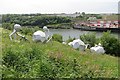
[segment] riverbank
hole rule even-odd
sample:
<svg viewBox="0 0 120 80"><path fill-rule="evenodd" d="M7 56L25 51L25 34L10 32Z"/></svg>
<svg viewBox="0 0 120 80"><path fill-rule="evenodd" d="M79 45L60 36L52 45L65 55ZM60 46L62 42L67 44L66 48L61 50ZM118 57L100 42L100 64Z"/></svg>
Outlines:
<svg viewBox="0 0 120 80"><path fill-rule="evenodd" d="M99 38L99 36L100 38L103 32L95 31L87 31L76 29L50 29L50 35L57 34L59 34L63 36L63 41L65 41L69 39L70 38L76 38L76 39L80 38L80 36L84 34L95 33L97 35L95 36ZM115 36L117 39L119 34L120 36L120 33L116 33L112 32L110 33Z"/></svg>
<svg viewBox="0 0 120 80"><path fill-rule="evenodd" d="M85 25L87 26L81 26L83 25L78 26L71 24L67 24L69 23L65 24L67 23L63 24L59 24L49 25L46 26L50 29L76 29L84 31L94 31L98 32L96 31L101 32L105 32L110 31L116 33L120 33L120 28L113 27L112 29L112 27L110 28L103 27L93 26L89 26Z"/></svg>
<svg viewBox="0 0 120 80"><path fill-rule="evenodd" d="M56 24L46 25L48 28L53 29L72 29L74 27L73 23L63 23L59 24Z"/></svg>
<svg viewBox="0 0 120 80"><path fill-rule="evenodd" d="M72 28L81 30L86 31L94 31L105 32L109 31L117 33L120 33L120 28L109 28L97 27L85 26L75 26Z"/></svg>

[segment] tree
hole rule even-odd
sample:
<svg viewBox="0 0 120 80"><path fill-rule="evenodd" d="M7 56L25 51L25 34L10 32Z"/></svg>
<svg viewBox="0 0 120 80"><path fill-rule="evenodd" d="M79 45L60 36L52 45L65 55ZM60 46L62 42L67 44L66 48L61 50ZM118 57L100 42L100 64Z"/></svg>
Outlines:
<svg viewBox="0 0 120 80"><path fill-rule="evenodd" d="M85 16L85 12L82 12L82 15Z"/></svg>
<svg viewBox="0 0 120 80"><path fill-rule="evenodd" d="M110 34L111 32L109 30L108 32L104 32L101 38L101 42L104 48L105 48L106 54L117 55L115 56L120 56L119 52L120 54L119 49L120 51L120 40L116 38Z"/></svg>
<svg viewBox="0 0 120 80"><path fill-rule="evenodd" d="M84 34L80 36L80 39L84 42L86 43L84 44L89 44L91 46L95 46L93 45L97 43L97 41L96 34L94 33L90 33L88 34Z"/></svg>
<svg viewBox="0 0 120 80"><path fill-rule="evenodd" d="M67 17L53 16L43 15L39 14L33 15L34 14L29 15L25 14L26 15L14 14L6 14L8 15L3 15L2 22L3 23L12 23L16 24L16 23L21 25L24 26L43 26L53 24L68 23L72 22L71 21L71 19Z"/></svg>

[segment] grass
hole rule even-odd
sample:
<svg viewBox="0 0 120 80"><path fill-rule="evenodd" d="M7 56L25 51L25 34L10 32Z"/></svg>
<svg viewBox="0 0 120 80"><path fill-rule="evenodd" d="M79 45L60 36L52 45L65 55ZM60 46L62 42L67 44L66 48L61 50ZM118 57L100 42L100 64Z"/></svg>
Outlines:
<svg viewBox="0 0 120 80"><path fill-rule="evenodd" d="M2 44L1 46L2 42L2 28L0 28L0 61L3 61L2 60ZM2 73L2 65L1 64L3 63L0 62L0 73ZM1 75L0 75L1 78L3 76Z"/></svg>
<svg viewBox="0 0 120 80"><path fill-rule="evenodd" d="M108 20L113 21L116 20L114 21L118 20L118 15L103 15L102 18L103 16L103 20Z"/></svg>
<svg viewBox="0 0 120 80"><path fill-rule="evenodd" d="M27 36L25 37L29 38L30 42L22 41L10 41L9 37L8 36L10 33L10 31L3 29L2 30L2 60L3 64L2 65L2 74L3 78L37 78L41 77L46 78L50 77L55 78L97 78L118 78L118 58L116 57L104 54L99 54L91 53L90 50L86 50L85 52L79 51L72 48L67 45L64 45L58 42L54 41L44 44L45 43L40 43L32 42L32 40L31 36Z"/></svg>

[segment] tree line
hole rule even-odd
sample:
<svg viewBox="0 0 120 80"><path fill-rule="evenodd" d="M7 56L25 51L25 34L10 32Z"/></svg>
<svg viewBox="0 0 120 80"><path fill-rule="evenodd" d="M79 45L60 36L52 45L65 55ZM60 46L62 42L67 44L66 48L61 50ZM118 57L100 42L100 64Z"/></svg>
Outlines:
<svg viewBox="0 0 120 80"><path fill-rule="evenodd" d="M13 24L14 23L21 24L23 26L39 26L39 27L52 24L69 23L71 22L71 19L68 17L53 16L46 15L42 14L38 14L34 15L33 14L31 15L27 14L29 15L25 14L5 14L7 15L2 15L2 23L5 24L3 23L8 23Z"/></svg>

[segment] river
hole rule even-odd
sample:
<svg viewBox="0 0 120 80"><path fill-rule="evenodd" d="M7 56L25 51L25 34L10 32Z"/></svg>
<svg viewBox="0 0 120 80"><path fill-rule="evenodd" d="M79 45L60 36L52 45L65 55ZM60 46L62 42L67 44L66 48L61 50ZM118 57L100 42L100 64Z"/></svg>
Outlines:
<svg viewBox="0 0 120 80"><path fill-rule="evenodd" d="M63 36L63 41L65 41L69 39L69 37L74 38L79 38L81 36L79 35L87 34L95 32L96 33L96 37L101 37L102 36L102 32L88 31L83 31L75 29L50 29L50 35L57 34L59 34ZM116 37L118 37L118 35L120 35L120 33L118 34L119 33L110 33Z"/></svg>

